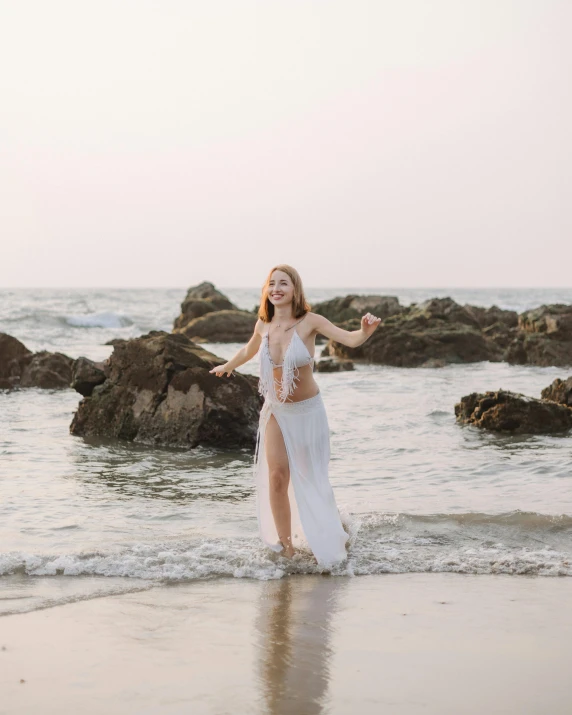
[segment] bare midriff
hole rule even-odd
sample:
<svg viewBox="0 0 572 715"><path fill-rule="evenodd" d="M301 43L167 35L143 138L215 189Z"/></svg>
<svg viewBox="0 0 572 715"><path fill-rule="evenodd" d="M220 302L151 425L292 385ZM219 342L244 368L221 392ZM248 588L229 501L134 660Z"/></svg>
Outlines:
<svg viewBox="0 0 572 715"><path fill-rule="evenodd" d="M298 375L294 382L295 386L294 393L287 398L285 402L298 402L315 396L319 393L319 388L313 376L313 367L311 363L298 368ZM273 369L277 395L279 393L282 377L282 367L277 367Z"/></svg>

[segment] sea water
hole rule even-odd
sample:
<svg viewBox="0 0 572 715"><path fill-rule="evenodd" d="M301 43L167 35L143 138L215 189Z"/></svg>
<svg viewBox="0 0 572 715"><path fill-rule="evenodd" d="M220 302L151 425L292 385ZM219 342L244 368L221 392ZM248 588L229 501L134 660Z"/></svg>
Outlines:
<svg viewBox="0 0 572 715"><path fill-rule="evenodd" d="M454 406L465 394L503 388L535 397L557 377L568 378L572 370L481 362L433 369L357 364L354 372L316 374L327 412L331 433L330 477L344 522L351 535L349 558L334 573L348 575L438 571L544 577L572 576L572 436L494 435L455 422ZM221 577L276 579L292 574L321 571L303 552L291 563L264 548L257 535L251 451L198 448L193 450L150 447L115 441L87 440L69 435L69 425L81 396L72 390L0 390L0 613L24 612L60 603L191 580ZM112 338L129 338L157 329L170 331L186 291L182 289L25 289L0 291L0 331L12 334L34 351L44 349L101 361L114 349L104 344ZM571 289L422 289L342 288L307 290L310 303L349 293L377 293L397 296L403 305L448 295L459 302L521 311L549 303L572 303ZM221 289L241 308L251 310L258 302L259 290ZM206 344L223 361L240 348L240 344ZM258 374L254 359L239 371Z"/></svg>

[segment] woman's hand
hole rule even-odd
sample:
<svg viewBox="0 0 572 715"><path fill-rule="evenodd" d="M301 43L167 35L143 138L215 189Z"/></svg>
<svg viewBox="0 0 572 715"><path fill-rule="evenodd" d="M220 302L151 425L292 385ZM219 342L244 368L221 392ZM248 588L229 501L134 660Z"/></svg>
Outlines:
<svg viewBox="0 0 572 715"><path fill-rule="evenodd" d="M228 362L222 365L216 366L209 371L211 373L215 373L219 377L223 376L226 373L230 377L234 368L228 368Z"/></svg>
<svg viewBox="0 0 572 715"><path fill-rule="evenodd" d="M370 313L368 313L361 318L361 329L365 335L366 339L370 337L377 328L381 322L381 318L376 317Z"/></svg>

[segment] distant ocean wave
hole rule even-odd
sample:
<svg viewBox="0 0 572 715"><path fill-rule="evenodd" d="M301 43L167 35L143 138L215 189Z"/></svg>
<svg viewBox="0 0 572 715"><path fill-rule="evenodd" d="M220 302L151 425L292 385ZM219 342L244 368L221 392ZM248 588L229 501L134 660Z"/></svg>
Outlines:
<svg viewBox="0 0 572 715"><path fill-rule="evenodd" d="M133 326L134 322L129 317L120 313L110 312L102 312L98 313L93 313L74 315L68 315L63 317L66 324L72 327L97 328L120 328Z"/></svg>
<svg viewBox="0 0 572 715"><path fill-rule="evenodd" d="M122 313L109 311L105 312L59 314L47 311L39 310L14 315L4 319L5 324L13 325L35 325L39 327L43 327L48 330L56 326L62 326L74 328L101 328L112 329L130 327L136 324L130 317Z"/></svg>

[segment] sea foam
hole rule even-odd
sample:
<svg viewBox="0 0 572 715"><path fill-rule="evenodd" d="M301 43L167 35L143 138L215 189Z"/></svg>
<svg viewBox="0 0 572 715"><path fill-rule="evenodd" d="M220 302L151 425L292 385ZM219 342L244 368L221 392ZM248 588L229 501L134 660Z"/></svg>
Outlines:
<svg viewBox="0 0 572 715"><path fill-rule="evenodd" d="M350 543L347 560L333 567L319 566L309 551L301 549L291 561L263 547L257 538L244 539L227 538L157 543L139 543L114 552L51 554L37 554L13 552L0 554L0 575L19 574L34 576L81 576L126 577L156 581L181 581L222 577L249 578L260 580L278 579L289 574L330 573L334 575L356 576L389 573L434 572L453 572L467 574L494 574L550 576L572 576L572 559L569 553L540 545L536 548L510 545L502 542L483 543L472 546L450 543L428 536L397 540L373 533L363 534Z"/></svg>

